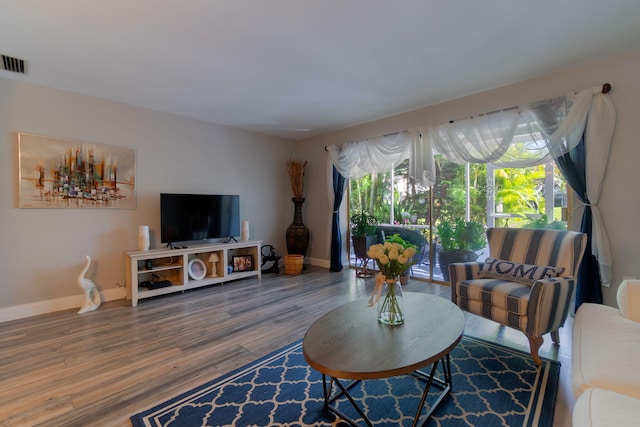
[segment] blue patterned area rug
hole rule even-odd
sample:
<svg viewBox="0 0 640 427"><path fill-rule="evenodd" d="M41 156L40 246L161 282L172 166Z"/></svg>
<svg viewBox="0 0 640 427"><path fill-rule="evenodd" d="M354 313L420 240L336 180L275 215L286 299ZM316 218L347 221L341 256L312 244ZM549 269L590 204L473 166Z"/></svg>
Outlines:
<svg viewBox="0 0 640 427"><path fill-rule="evenodd" d="M298 341L254 362L131 418L134 427L151 426L340 426L347 425L324 408L322 375L307 365L302 354L302 342ZM559 378L560 363L543 358L543 366L537 370L530 356L526 353L465 335L462 340L451 353L451 362L453 389L425 425L434 426L551 426ZM413 376L407 375L380 380L361 381L350 392L363 407L374 424L384 426L411 425L425 383ZM357 420L357 415L347 400L338 402L338 409Z"/></svg>

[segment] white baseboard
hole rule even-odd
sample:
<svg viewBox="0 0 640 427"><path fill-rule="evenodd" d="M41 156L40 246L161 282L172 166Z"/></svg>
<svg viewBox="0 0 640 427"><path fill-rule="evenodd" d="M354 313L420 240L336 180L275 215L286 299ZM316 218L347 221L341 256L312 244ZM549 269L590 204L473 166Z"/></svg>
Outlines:
<svg viewBox="0 0 640 427"><path fill-rule="evenodd" d="M72 296L37 302L16 306L0 308L0 322L4 322L64 310L76 308L79 310L84 302L84 294L80 294ZM112 288L100 292L103 302L123 299L127 296L125 288ZM308 257L304 261L312 265L326 268L330 268L330 262L327 260Z"/></svg>
<svg viewBox="0 0 640 427"><path fill-rule="evenodd" d="M80 309L85 299L84 294L60 298L4 308L0 308L0 322L4 322L64 310L75 308ZM112 288L100 292L103 302L126 298L126 292L125 288Z"/></svg>

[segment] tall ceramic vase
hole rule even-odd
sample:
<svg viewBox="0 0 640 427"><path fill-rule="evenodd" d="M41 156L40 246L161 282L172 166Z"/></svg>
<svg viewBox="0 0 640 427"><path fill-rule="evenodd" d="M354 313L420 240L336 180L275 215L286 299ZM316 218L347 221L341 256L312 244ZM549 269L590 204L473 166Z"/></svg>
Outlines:
<svg viewBox="0 0 640 427"><path fill-rule="evenodd" d="M309 231L302 221L302 205L306 199L302 198L292 198L294 205L294 216L292 224L287 228L286 235L286 241L288 254L297 254L305 256L309 243Z"/></svg>
<svg viewBox="0 0 640 427"><path fill-rule="evenodd" d="M249 226L249 222L245 220L246 221L242 221L241 232L241 240L244 241L248 241L250 237Z"/></svg>
<svg viewBox="0 0 640 427"><path fill-rule="evenodd" d="M149 249L150 245L149 227L147 226L139 226L138 237L138 249L141 251L146 251Z"/></svg>

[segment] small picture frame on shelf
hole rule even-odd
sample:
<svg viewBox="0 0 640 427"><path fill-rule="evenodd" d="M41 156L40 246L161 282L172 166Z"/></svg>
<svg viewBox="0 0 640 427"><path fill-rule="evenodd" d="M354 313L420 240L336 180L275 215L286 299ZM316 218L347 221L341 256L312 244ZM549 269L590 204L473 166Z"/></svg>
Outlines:
<svg viewBox="0 0 640 427"><path fill-rule="evenodd" d="M232 262L233 272L252 271L253 269L253 255L236 255L232 257Z"/></svg>

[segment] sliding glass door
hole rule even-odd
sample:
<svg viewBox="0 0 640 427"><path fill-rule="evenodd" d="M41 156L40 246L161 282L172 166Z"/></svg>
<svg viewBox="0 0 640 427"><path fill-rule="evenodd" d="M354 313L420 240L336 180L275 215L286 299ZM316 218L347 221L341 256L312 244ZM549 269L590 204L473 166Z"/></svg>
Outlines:
<svg viewBox="0 0 640 427"><path fill-rule="evenodd" d="M400 232L405 236L422 237L425 243L419 259L410 271L413 278L445 282L438 260L438 254L442 249L441 238L438 234L439 226L444 223L454 224L459 220L478 223L483 227L525 227L566 229L566 215L568 200L565 183L560 173L553 163L527 168L498 168L489 164L456 164L437 154L436 159L436 183L429 187L418 187L408 176L408 159L386 173L374 174L349 182L349 218L354 212L365 211L371 213L380 222L380 228L387 233ZM486 248L474 251L481 260L487 257ZM352 250L350 265L357 265Z"/></svg>

